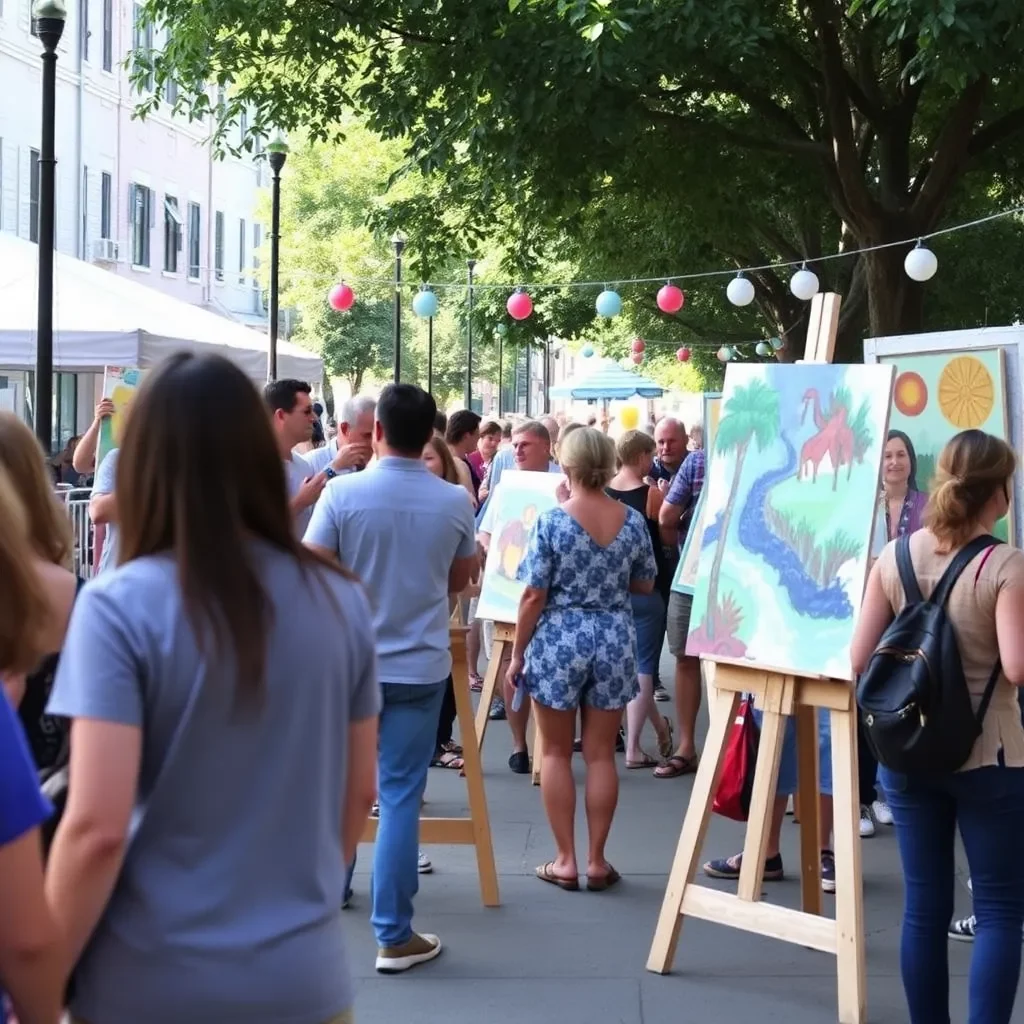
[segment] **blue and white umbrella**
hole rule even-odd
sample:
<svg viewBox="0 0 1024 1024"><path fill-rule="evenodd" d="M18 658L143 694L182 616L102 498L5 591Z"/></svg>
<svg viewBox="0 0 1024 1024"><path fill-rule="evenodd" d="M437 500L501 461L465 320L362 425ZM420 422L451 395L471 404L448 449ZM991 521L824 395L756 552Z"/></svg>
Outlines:
<svg viewBox="0 0 1024 1024"><path fill-rule="evenodd" d="M626 400L636 396L649 399L662 397L664 389L657 383L633 371L624 368L612 359L606 358L595 361L596 365L587 365L581 373L563 383L549 387L549 397L554 398L570 398L576 400Z"/></svg>

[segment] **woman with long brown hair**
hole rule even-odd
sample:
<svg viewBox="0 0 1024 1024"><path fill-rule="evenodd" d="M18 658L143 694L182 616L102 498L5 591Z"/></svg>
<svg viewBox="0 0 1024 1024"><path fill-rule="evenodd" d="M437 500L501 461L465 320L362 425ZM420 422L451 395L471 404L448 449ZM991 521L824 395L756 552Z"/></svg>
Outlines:
<svg viewBox="0 0 1024 1024"><path fill-rule="evenodd" d="M121 446L116 488L121 502L119 566L84 590L74 613L50 709L73 718L70 794L50 857L46 891L76 971L72 1016L95 1024L276 1020L313 1024L349 1021L353 996L340 924L345 875L373 799L379 696L368 604L357 582L301 546L294 533L280 456L260 397L242 372L221 357L177 354L152 373L137 395Z"/></svg>
<svg viewBox="0 0 1024 1024"><path fill-rule="evenodd" d="M0 1020L6 1019L8 998L19 1021L56 1024L60 1015L61 964L58 932L47 907L44 892L40 829L52 810L41 794L29 749L11 705L0 690ZM8 472L0 465L0 625L0 677L9 674L20 676L34 667L47 646L50 597L39 573L30 539L29 515Z"/></svg>
<svg viewBox="0 0 1024 1024"><path fill-rule="evenodd" d="M991 538L995 523L1008 512L1017 457L1006 442L977 430L968 430L955 435L941 452L921 530L887 543L870 574L852 648L853 670L862 672L888 626L908 602L896 556L896 544L908 544L912 569L922 596L927 600L957 554L975 540L980 548L952 586L945 608L957 642L964 676L981 729L966 763L949 774L900 774L881 767L881 778L893 813L905 881L905 904L901 945L901 970L911 1024L949 1022L947 926L954 910L955 832L960 831L971 874L976 924L969 988L969 1020L974 1024L1009 1024L1019 982L1024 898L1024 734L1016 689L1024 683L1024 552Z"/></svg>

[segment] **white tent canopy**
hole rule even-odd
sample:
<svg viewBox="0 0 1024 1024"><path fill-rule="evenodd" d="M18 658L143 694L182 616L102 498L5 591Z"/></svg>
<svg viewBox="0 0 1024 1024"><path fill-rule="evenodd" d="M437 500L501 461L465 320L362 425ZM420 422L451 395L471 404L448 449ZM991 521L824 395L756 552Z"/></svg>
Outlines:
<svg viewBox="0 0 1024 1024"><path fill-rule="evenodd" d="M223 355L241 368L254 381L266 380L267 337L232 320L61 253L56 253L54 276L54 370L69 372L102 372L104 365L151 368L172 352L182 350ZM0 369L33 369L36 355L38 251L35 244L0 231ZM278 348L278 376L317 382L323 373L319 356L282 341Z"/></svg>

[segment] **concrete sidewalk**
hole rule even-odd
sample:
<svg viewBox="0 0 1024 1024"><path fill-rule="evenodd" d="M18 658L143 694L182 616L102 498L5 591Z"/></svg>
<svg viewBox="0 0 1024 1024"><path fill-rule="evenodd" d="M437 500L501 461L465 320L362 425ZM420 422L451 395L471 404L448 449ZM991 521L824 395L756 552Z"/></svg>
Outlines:
<svg viewBox="0 0 1024 1024"><path fill-rule="evenodd" d="M538 789L508 771L509 735L505 723L491 723L484 751L486 782L503 905L490 911L481 906L472 847L427 847L435 873L422 877L414 926L440 935L446 949L439 959L400 976L383 977L374 973L375 944L367 920L370 849L361 850L354 905L348 915L350 952L357 981L357 1024L472 1024L747 1024L817 1024L835 1020L835 959L816 952L694 920L684 925L673 975L663 977L646 972L645 963L693 778L656 781L649 771L621 771L620 801L607 853L625 880L609 893L566 893L533 878L534 867L552 858L553 849ZM899 930L902 907L902 884L893 829L879 827L875 837L863 841L864 894L867 925L868 1017L872 1024L903 1024L907 1019L899 973ZM429 776L427 812L432 815L466 814L465 784L456 773L433 768ZM770 901L799 906L798 828L787 821L783 831L783 857L792 878L765 886ZM966 1020L966 991L971 945L950 942L952 1020ZM742 846L742 825L713 817L702 859L734 853ZM970 913L970 898L962 877L957 896L957 912ZM577 817L579 850L586 851L581 788ZM825 895L826 913L834 912L834 898ZM1024 1024L1021 1000L1013 1021ZM582 780L583 763L577 757L577 777ZM667 659L662 672L671 678Z"/></svg>

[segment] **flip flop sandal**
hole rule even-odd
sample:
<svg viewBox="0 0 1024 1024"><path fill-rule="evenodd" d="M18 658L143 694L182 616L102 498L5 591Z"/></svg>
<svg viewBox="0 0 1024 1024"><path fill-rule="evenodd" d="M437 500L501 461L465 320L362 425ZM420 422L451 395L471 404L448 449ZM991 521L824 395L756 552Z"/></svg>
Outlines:
<svg viewBox="0 0 1024 1024"><path fill-rule="evenodd" d="M464 752L463 747L453 741L450 741L443 745L442 749L444 752L456 754L461 756Z"/></svg>
<svg viewBox="0 0 1024 1024"><path fill-rule="evenodd" d="M453 752L446 751L439 756L433 759L430 763L430 767L457 770L462 770L464 766L463 758Z"/></svg>
<svg viewBox="0 0 1024 1024"><path fill-rule="evenodd" d="M676 778L695 773L698 765L697 757L687 758L677 755L673 755L661 763L653 772L654 778L665 779Z"/></svg>
<svg viewBox="0 0 1024 1024"><path fill-rule="evenodd" d="M599 878L587 876L587 890L593 892L600 892L605 891L621 881L621 875L611 866L609 872L605 875Z"/></svg>
<svg viewBox="0 0 1024 1024"><path fill-rule="evenodd" d="M553 870L555 862L549 862L536 868L535 873L536 877L543 882L554 885L565 891L579 891L579 882L577 878L569 879L563 878L554 874Z"/></svg>
<svg viewBox="0 0 1024 1024"><path fill-rule="evenodd" d="M646 754L643 759L639 761L625 761L625 769L630 770L653 768L659 766L660 762Z"/></svg>

